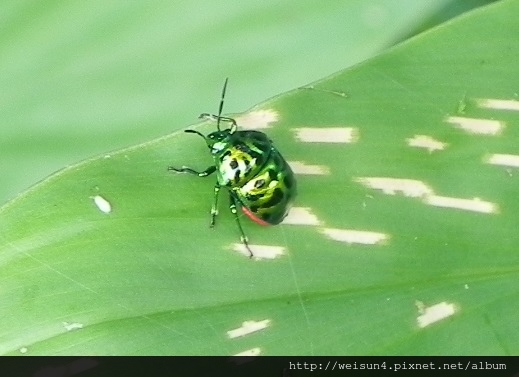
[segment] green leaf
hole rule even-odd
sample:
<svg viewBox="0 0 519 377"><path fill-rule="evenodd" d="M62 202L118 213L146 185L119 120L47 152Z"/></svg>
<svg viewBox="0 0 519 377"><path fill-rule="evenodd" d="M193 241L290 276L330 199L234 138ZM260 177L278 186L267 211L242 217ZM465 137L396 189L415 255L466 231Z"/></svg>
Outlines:
<svg viewBox="0 0 519 377"><path fill-rule="evenodd" d="M504 1L471 13L414 38L379 57L311 85L279 96L235 117L241 127L262 127L297 172L299 193L291 219L278 227L261 227L242 217L243 225L258 258L251 260L239 252L239 233L223 199L215 230L208 227L214 180L167 172L167 165L206 168L212 161L201 138L180 132L66 168L37 185L0 209L0 353L5 354L236 354L244 352L268 355L325 354L519 354L519 336L515 320L518 307L518 234L517 169L519 126L517 91L519 84L518 1ZM195 127L205 133L214 130L214 124L205 123ZM273 259L266 258L274 251L283 251ZM228 97L244 95L230 89Z"/></svg>
<svg viewBox="0 0 519 377"><path fill-rule="evenodd" d="M328 2L326 6L312 0L296 0L285 2L270 0L238 2L231 0L216 2L193 0L186 2L159 0L131 3L125 0L99 0L43 3L30 0L3 0L0 18L4 31L0 36L0 83L1 91L0 132L0 204L58 169L104 151L119 149L182 128L202 110L213 109L217 88L225 77L231 77L232 89L241 94L229 97L227 111L243 110L267 98L369 58L409 33L415 33L416 27L455 0L385 0L374 3L358 0ZM469 9L485 0L465 0L462 7Z"/></svg>

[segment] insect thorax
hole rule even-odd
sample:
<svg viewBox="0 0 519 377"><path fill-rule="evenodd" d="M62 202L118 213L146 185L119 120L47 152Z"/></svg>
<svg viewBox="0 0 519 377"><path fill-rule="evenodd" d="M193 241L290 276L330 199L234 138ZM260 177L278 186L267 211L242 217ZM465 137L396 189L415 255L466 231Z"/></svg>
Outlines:
<svg viewBox="0 0 519 377"><path fill-rule="evenodd" d="M258 174L270 156L272 145L270 141L266 135L257 131L237 131L219 142L225 143L225 147L213 155L217 169L217 174L220 185L230 187L241 187Z"/></svg>

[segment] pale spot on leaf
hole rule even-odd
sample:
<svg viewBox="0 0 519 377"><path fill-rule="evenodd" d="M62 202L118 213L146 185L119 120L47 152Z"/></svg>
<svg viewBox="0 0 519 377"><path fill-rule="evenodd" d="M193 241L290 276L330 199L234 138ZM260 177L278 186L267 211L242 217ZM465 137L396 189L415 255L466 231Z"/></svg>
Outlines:
<svg viewBox="0 0 519 377"><path fill-rule="evenodd" d="M519 101L515 100L511 100L489 99L478 99L477 102L478 106L483 108L487 108L499 110L504 110L519 111Z"/></svg>
<svg viewBox="0 0 519 377"><path fill-rule="evenodd" d="M235 338L240 337L262 330L266 328L270 325L270 320L266 319L261 321L244 321L240 327L232 330L227 331L227 335L231 338Z"/></svg>
<svg viewBox="0 0 519 377"><path fill-rule="evenodd" d="M334 240L351 244L367 244L365 245L384 244L391 237L387 234L378 232L366 231L343 229L325 228L320 231L328 237Z"/></svg>
<svg viewBox="0 0 519 377"><path fill-rule="evenodd" d="M63 322L63 326L67 331L78 330L76 329L81 329L83 328L83 324L74 322L74 323Z"/></svg>
<svg viewBox="0 0 519 377"><path fill-rule="evenodd" d="M450 197L431 195L424 198L424 202L429 205L441 207L457 209L476 212L485 213L489 214L498 212L498 208L497 204L479 199L480 198L467 199Z"/></svg>
<svg viewBox="0 0 519 377"><path fill-rule="evenodd" d="M488 119L481 119L461 117L451 116L446 119L446 121L452 124L457 128L461 129L466 132L470 134L491 135L498 135L502 131L505 126L505 123L501 121Z"/></svg>
<svg viewBox="0 0 519 377"><path fill-rule="evenodd" d="M484 158L484 161L489 164L505 166L512 167L519 167L519 155L503 154L493 154Z"/></svg>
<svg viewBox="0 0 519 377"><path fill-rule="evenodd" d="M369 188L380 190L385 194L394 195L397 193L401 193L406 196L413 197L421 197L432 194L433 190L423 182L418 180L381 177L359 177L354 179L354 181L360 183Z"/></svg>
<svg viewBox="0 0 519 377"><path fill-rule="evenodd" d="M265 110L258 110L249 112L239 116L235 118L238 125L241 129L263 129L270 128L272 123L276 122L279 118L279 113L271 109L267 109Z"/></svg>
<svg viewBox="0 0 519 377"><path fill-rule="evenodd" d="M274 259L286 253L286 249L284 247L278 246L261 245L249 244L249 246L253 254L253 259ZM234 250L248 257L251 255L243 243L235 243L232 247Z"/></svg>
<svg viewBox="0 0 519 377"><path fill-rule="evenodd" d="M431 324L439 321L453 315L457 311L455 305L451 303L443 302L429 307L422 306L418 307L419 314L420 314L417 318L418 327L423 328Z"/></svg>
<svg viewBox="0 0 519 377"><path fill-rule="evenodd" d="M359 137L359 133L357 128L347 127L330 127L326 128L294 128L296 139L303 142L318 143L353 143L357 141Z"/></svg>
<svg viewBox="0 0 519 377"><path fill-rule="evenodd" d="M97 195L93 197L93 199L95 204L100 211L107 214L111 212L112 210L111 204L103 197L99 195Z"/></svg>
<svg viewBox="0 0 519 377"><path fill-rule="evenodd" d="M299 225L321 225L321 221L311 212L311 208L307 207L292 207L287 217L283 220L282 224Z"/></svg>
<svg viewBox="0 0 519 377"><path fill-rule="evenodd" d="M406 139L408 146L426 149L431 153L434 151L441 150L445 149L448 144L437 140L429 136L425 135L414 135L413 138Z"/></svg>
<svg viewBox="0 0 519 377"><path fill-rule="evenodd" d="M295 174L306 175L326 175L330 174L330 170L328 166L322 165L311 165L306 163L302 161L289 161L288 163Z"/></svg>
<svg viewBox="0 0 519 377"><path fill-rule="evenodd" d="M261 353L261 349L258 347L250 349L247 350L234 355L235 356L259 356Z"/></svg>

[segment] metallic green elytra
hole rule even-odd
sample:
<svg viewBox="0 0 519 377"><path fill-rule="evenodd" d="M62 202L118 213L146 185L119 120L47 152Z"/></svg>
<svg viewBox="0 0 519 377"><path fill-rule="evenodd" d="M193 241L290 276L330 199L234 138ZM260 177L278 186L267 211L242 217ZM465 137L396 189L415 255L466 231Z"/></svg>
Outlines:
<svg viewBox="0 0 519 377"><path fill-rule="evenodd" d="M297 192L295 176L288 164L265 133L250 130L244 131L237 131L238 126L234 119L221 116L228 79L226 78L222 92L218 115L203 113L199 117L216 120L217 130L206 136L195 130L186 130L185 132L197 134L204 139L214 160L215 164L200 172L185 166L178 168L169 166L168 170L193 174L202 177L206 177L216 172L217 179L214 188L214 196L211 211L211 220L210 227L214 226L217 213L218 196L221 187L226 187L230 195L230 209L234 216L241 234L241 240L249 252L252 258L253 254L248 244L248 240L243 231L237 212L236 207L240 206L245 214L252 220L261 225L272 225L279 224L287 215L291 207ZM221 122L229 123L230 127L226 129L219 128Z"/></svg>

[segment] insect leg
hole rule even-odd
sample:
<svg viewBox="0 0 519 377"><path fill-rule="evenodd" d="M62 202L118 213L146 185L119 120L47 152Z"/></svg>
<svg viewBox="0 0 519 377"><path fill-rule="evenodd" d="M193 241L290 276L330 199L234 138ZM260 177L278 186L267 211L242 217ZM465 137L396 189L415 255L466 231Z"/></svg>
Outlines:
<svg viewBox="0 0 519 377"><path fill-rule="evenodd" d="M215 183L214 190L214 196L213 203L211 209L211 220L210 227L214 227L215 223L215 219L218 213L218 206L217 208L218 201L218 197L220 189L220 185L218 181Z"/></svg>
<svg viewBox="0 0 519 377"><path fill-rule="evenodd" d="M231 191L230 193L230 207L229 207L234 216L239 229L241 234L241 240L243 244L244 244L250 255L249 257L252 258L253 254L249 246L247 237L246 237L241 225L237 211L236 206L236 200Z"/></svg>
<svg viewBox="0 0 519 377"><path fill-rule="evenodd" d="M195 175L199 177L206 177L210 175L216 171L216 166L210 166L205 170L201 172L196 171L188 167L183 166L182 168L177 168L170 166L168 168L169 171L184 172ZM215 223L215 218L218 213L217 206L218 200L218 196L220 189L220 185L217 181L214 187L214 198L213 203L211 209L211 218L210 227L214 227Z"/></svg>
<svg viewBox="0 0 519 377"><path fill-rule="evenodd" d="M210 175L216 171L216 166L211 166L209 167L205 170L201 172L195 171L195 170L188 167L184 166L181 168L177 168L170 166L168 168L169 171L182 172L180 173L185 172L191 174L196 175L200 177L205 177Z"/></svg>

